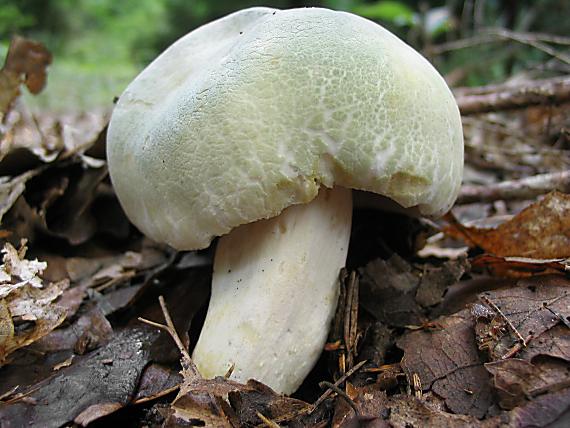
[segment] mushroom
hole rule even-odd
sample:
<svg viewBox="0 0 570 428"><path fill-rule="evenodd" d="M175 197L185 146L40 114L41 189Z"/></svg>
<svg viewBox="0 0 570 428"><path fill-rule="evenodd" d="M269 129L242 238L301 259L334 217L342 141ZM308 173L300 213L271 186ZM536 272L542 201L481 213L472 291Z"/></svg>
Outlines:
<svg viewBox="0 0 570 428"><path fill-rule="evenodd" d="M285 394L294 393L321 354L337 302L339 269L345 264L351 225L351 188L383 195L404 208L417 210L425 216L439 216L450 208L458 193L463 169L463 140L459 110L443 78L420 54L379 25L355 15L318 8L282 10L255 7L235 13L194 30L167 49L130 84L116 105L108 131L107 150L111 180L127 216L145 235L183 251L207 248L215 237L220 236L215 255L211 299L202 332L193 352L194 361L204 377L223 375L233 366L232 378L241 381L254 378Z"/></svg>

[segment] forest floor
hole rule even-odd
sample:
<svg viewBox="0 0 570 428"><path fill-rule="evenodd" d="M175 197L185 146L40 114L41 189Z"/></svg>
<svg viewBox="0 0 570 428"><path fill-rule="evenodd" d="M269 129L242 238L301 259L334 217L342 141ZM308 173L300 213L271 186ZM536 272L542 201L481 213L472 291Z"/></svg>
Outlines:
<svg viewBox="0 0 570 428"><path fill-rule="evenodd" d="M44 85L50 54L39 45L19 38L0 75L0 209L3 264L0 270L0 427L123 424L127 426L397 426L493 427L498 426L570 426L570 221L570 76L550 77L542 80L516 79L500 85L454 90L463 118L465 141L465 175L460 197L451 212L440 222L364 209L355 210L347 269L341 273L341 296L329 340L316 367L293 397L282 396L256 381L240 384L224 378L204 380L194 369L190 354L203 322L211 278L212 251L178 252L143 237L127 220L113 192L105 160L106 113L31 114L19 97L21 86L38 93Z"/></svg>

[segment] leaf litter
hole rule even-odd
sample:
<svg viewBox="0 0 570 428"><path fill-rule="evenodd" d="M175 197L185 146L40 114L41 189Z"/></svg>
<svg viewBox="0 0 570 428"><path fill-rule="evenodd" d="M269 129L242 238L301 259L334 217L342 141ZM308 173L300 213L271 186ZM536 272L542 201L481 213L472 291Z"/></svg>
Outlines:
<svg viewBox="0 0 570 428"><path fill-rule="evenodd" d="M40 44L16 38L0 77L7 86L0 97L3 112L0 161L0 214L4 264L0 272L0 407L0 426L51 426L119 423L126 420L137 425L174 427L183 426L440 426L444 427L545 426L564 419L570 407L569 359L570 342L568 262L568 195L557 191L539 198L514 189L505 201L478 195L478 184L516 183L521 177L567 170L570 158L565 150L551 147L551 139L561 139L566 122L563 105L471 116L465 121L467 185L473 185L468 201L454 208L454 216L439 224L357 208L347 271L342 274L341 300L322 359L294 397L283 397L255 380L242 385L226 378L202 379L189 356L201 326L211 272L212 251L176 253L145 238L128 222L113 192L105 164L105 115L32 116L16 101L22 84L35 93L44 85L51 56ZM153 325L145 326L137 319L142 316Z"/></svg>

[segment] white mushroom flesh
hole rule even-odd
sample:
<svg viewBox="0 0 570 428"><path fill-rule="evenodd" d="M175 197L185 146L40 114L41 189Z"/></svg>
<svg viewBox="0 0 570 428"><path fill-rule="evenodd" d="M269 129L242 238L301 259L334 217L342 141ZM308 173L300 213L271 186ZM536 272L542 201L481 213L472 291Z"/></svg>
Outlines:
<svg viewBox="0 0 570 428"><path fill-rule="evenodd" d="M335 281L348 245L336 243L339 235L349 231L331 233L337 218L350 218L349 204L335 215L319 208L323 202L316 196L326 188L350 188L384 195L405 208L414 207L423 215L437 216L449 210L460 188L463 164L463 140L459 109L443 78L419 53L377 24L351 14L316 8L281 10L252 7L205 25L180 39L148 66L121 95L109 126L107 148L110 175L119 200L130 220L148 237L183 251L208 247L215 236L222 236L216 262L212 303L194 357L205 376L223 375L230 364L235 363L234 379L254 377L282 392L292 392L311 368L321 350L335 302ZM331 301L326 309L315 302ZM289 334L289 320L295 326ZM288 232L279 232L284 224Z"/></svg>
<svg viewBox="0 0 570 428"><path fill-rule="evenodd" d="M230 367L234 367L231 378L244 382L251 378L261 381L277 391L289 394L296 390L316 362L322 351L337 303L339 271L345 264L350 234L352 210L351 190L337 187L331 190L323 188L311 203L288 208L277 217L241 226L220 239L216 250L211 298L205 323L193 354L193 359L202 375L212 377L226 373Z"/></svg>

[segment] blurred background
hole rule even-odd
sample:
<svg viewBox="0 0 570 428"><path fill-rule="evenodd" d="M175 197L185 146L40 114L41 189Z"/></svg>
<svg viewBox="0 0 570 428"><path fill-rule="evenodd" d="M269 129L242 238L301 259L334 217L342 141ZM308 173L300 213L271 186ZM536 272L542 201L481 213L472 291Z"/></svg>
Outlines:
<svg viewBox="0 0 570 428"><path fill-rule="evenodd" d="M113 98L119 95L134 76L166 47L182 35L203 24L243 8L262 5L279 8L318 6L353 12L382 24L427 56L454 86L473 86L501 82L518 76L539 77L568 72L570 60L564 50L568 48L568 40L557 36L570 36L570 0L444 0L436 1L414 0L389 1L339 0L307 1L257 1L235 0L213 2L203 0L0 0L0 54L5 55L11 36L16 34L42 41L55 56L49 71L48 86L38 97L27 96L26 102L32 110L68 111L107 110L111 108Z"/></svg>

